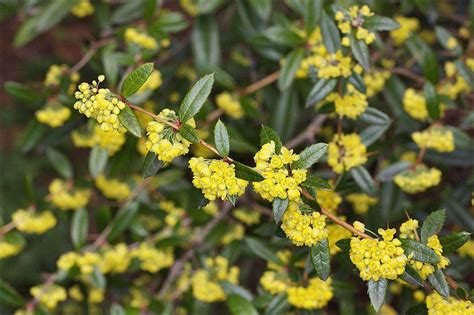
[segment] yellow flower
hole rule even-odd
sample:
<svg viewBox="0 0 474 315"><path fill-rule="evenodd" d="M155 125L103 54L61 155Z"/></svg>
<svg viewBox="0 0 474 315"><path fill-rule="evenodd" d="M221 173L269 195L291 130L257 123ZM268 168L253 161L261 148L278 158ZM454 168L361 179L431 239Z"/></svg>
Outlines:
<svg viewBox="0 0 474 315"><path fill-rule="evenodd" d="M427 129L421 132L416 132L412 133L412 138L415 143L421 148L432 149L439 152L450 152L454 151L455 147L454 138L452 131L447 128L440 126L433 125Z"/></svg>
<svg viewBox="0 0 474 315"><path fill-rule="evenodd" d="M163 250L156 249L153 245L148 243L144 242L140 243L139 247L133 249L130 253L131 257L135 257L139 259L140 263L140 268L145 271L155 273L165 268L170 267L174 263L174 259L173 252L172 248L167 248Z"/></svg>
<svg viewBox="0 0 474 315"><path fill-rule="evenodd" d="M247 181L240 179L235 176L235 165L227 163L222 160L208 160L201 157L197 158L194 157L189 160L189 167L193 174L193 185L197 188L201 188L206 199L213 201L218 198L222 200L229 200L229 197L234 196L239 196L243 194L248 184Z"/></svg>
<svg viewBox="0 0 474 315"><path fill-rule="evenodd" d="M428 117L428 112L424 96L420 93L411 88L407 88L405 92L403 98L403 107L406 112L413 118L422 121L426 120Z"/></svg>
<svg viewBox="0 0 474 315"><path fill-rule="evenodd" d="M72 7L70 11L73 15L78 17L81 18L91 15L94 13L94 6L92 5L90 0L79 0L79 2Z"/></svg>
<svg viewBox="0 0 474 315"><path fill-rule="evenodd" d="M366 86L367 92L366 91L367 97L371 97L382 91L385 85L385 82L389 79L391 75L389 71L385 70L377 70L365 73L363 78Z"/></svg>
<svg viewBox="0 0 474 315"><path fill-rule="evenodd" d="M206 213L212 216L215 216L218 212L219 210L217 204L214 202L209 202L206 206L202 207L202 210Z"/></svg>
<svg viewBox="0 0 474 315"><path fill-rule="evenodd" d="M128 184L122 182L116 179L107 179L102 173L96 177L95 182L96 187L101 191L103 195L109 199L114 199L120 201L127 199L131 192Z"/></svg>
<svg viewBox="0 0 474 315"><path fill-rule="evenodd" d="M364 21L364 16L373 16L374 14L366 4L360 8L356 5L349 8L348 12L338 11L336 13L335 18L338 23L338 27L343 34L350 34L353 28L356 32L356 38L359 40L364 40L367 45L371 44L375 39L375 34L369 31L363 27ZM348 37L343 37L343 46L349 46L350 42Z"/></svg>
<svg viewBox="0 0 474 315"><path fill-rule="evenodd" d="M448 96L450 99L455 100L459 94L464 93L470 92L471 90L470 86L460 74L457 69L456 65L452 62L446 62L444 66L446 75L446 79L441 82L437 87L437 92L442 95ZM469 58L466 60L466 64L469 65L469 61L472 65L473 62ZM471 66L471 70L472 70L473 66Z"/></svg>
<svg viewBox="0 0 474 315"><path fill-rule="evenodd" d="M446 43L446 46L450 49L454 49L458 46L458 42L456 38L454 37L450 37Z"/></svg>
<svg viewBox="0 0 474 315"><path fill-rule="evenodd" d="M17 255L23 248L25 244L19 243L13 243L4 238L3 238L1 239L0 240L0 259L3 259L8 257Z"/></svg>
<svg viewBox="0 0 474 315"><path fill-rule="evenodd" d="M355 229L361 232L365 232L365 224L364 224L359 221L354 221L353 225Z"/></svg>
<svg viewBox="0 0 474 315"><path fill-rule="evenodd" d="M455 314L464 315L462 314L470 315L474 314L474 306L472 302L468 300L459 300L451 296L447 298L443 297L436 292L434 292L426 297L426 305L428 309L428 315Z"/></svg>
<svg viewBox="0 0 474 315"><path fill-rule="evenodd" d="M147 140L145 144L146 149L155 153L162 162L171 162L175 157L187 154L189 151L190 142L184 138L169 125L156 121L150 121L147 126ZM177 123L178 118L173 110L163 109L158 116L167 121L173 123ZM185 123L195 128L195 123L193 117Z"/></svg>
<svg viewBox="0 0 474 315"><path fill-rule="evenodd" d="M42 234L56 225L56 219L54 215L48 210L38 213L33 212L22 209L18 209L12 216L12 220L15 224L15 227L20 231L26 233L38 234Z"/></svg>
<svg viewBox="0 0 474 315"><path fill-rule="evenodd" d="M148 79L145 82L139 89L136 93L142 93L146 91L158 89L162 84L162 81L161 72L155 69L152 72Z"/></svg>
<svg viewBox="0 0 474 315"><path fill-rule="evenodd" d="M68 293L69 297L75 301L79 301L77 302L83 301L84 297L84 296L81 291L79 286L77 285L73 285L68 291Z"/></svg>
<svg viewBox="0 0 474 315"><path fill-rule="evenodd" d="M229 267L229 263L227 259L220 256L213 258L207 258L205 262L206 268L198 270L192 277L192 285L193 295L197 300L208 303L220 301L224 301L227 296L218 281L226 281L234 284L238 284L239 271L238 267Z"/></svg>
<svg viewBox="0 0 474 315"><path fill-rule="evenodd" d="M406 222L402 223L399 229L400 231L400 238L407 238L414 239L416 234L415 233L419 225L419 224L418 220L414 219L408 219Z"/></svg>
<svg viewBox="0 0 474 315"><path fill-rule="evenodd" d="M228 92L224 92L216 96L216 102L217 106L223 110L226 114L235 119L239 119L243 117L244 116L244 112L240 102L236 97Z"/></svg>
<svg viewBox="0 0 474 315"><path fill-rule="evenodd" d="M53 105L48 105L42 109L35 112L35 116L37 120L43 124L49 125L50 127L55 128L62 126L70 117L71 113L70 109L64 106L57 104Z"/></svg>
<svg viewBox="0 0 474 315"><path fill-rule="evenodd" d="M93 304L97 304L102 302L104 299L104 293L105 293L103 289L97 288L91 287L93 288L89 288L88 299L89 303Z"/></svg>
<svg viewBox="0 0 474 315"><path fill-rule="evenodd" d="M362 193L352 193L348 195L347 194L346 200L349 201L354 209L356 214L364 214L368 212L369 207L374 205L377 203L377 199L366 194Z"/></svg>
<svg viewBox="0 0 474 315"><path fill-rule="evenodd" d="M161 201L159 204L159 208L164 211L168 213L166 217L165 218L165 222L167 225L172 227L176 225L186 214L186 212L184 208L178 207L171 201Z"/></svg>
<svg viewBox="0 0 474 315"><path fill-rule="evenodd" d="M222 245L226 245L234 241L235 240L240 240L244 238L245 234L245 229L243 225L241 224L234 224L227 228L226 233L222 236L221 243Z"/></svg>
<svg viewBox="0 0 474 315"><path fill-rule="evenodd" d="M81 208L87 205L89 201L92 192L88 189L82 189L74 188L68 183L60 179L54 179L49 186L49 191L52 203L60 209L63 210L76 209Z"/></svg>
<svg viewBox="0 0 474 315"><path fill-rule="evenodd" d="M305 213L306 210L303 205L298 205L298 203L291 200L283 216L281 227L282 229L293 244L297 246L308 246L310 247L314 245L319 241L328 237L328 230L325 228L326 224L325 220L326 216L322 215L318 212L314 211L309 213Z"/></svg>
<svg viewBox="0 0 474 315"><path fill-rule="evenodd" d="M38 300L40 304L51 310L55 309L59 303L64 301L67 299L67 295L66 290L62 287L54 284L50 286L40 286L42 285L32 287L30 290L31 295Z"/></svg>
<svg viewBox="0 0 474 315"><path fill-rule="evenodd" d="M91 134L87 134L81 133L77 131L73 131L71 135L73 143L77 147L93 147L97 145L104 149L108 152L109 156L113 156L116 152L120 150L126 140L126 136L123 134L115 130L108 131L104 131L97 125L95 125Z"/></svg>
<svg viewBox="0 0 474 315"><path fill-rule="evenodd" d="M118 99L109 89L99 88L99 84L101 82L106 78L102 75L98 79L99 83L98 84L95 80L90 84L84 82L79 85L79 90L75 92L75 97L77 100L74 105L74 108L87 117L96 119L103 131L107 131L116 130L121 133L125 133L126 129L120 123L118 116L121 110L125 108L125 103Z"/></svg>
<svg viewBox="0 0 474 315"><path fill-rule="evenodd" d="M435 168L428 169L425 165L418 165L414 170L410 169L406 170L401 173L397 174L394 178L394 182L404 191L411 194L422 192L426 190L431 187L436 186L440 183L441 179L441 171Z"/></svg>
<svg viewBox="0 0 474 315"><path fill-rule="evenodd" d="M273 295L281 293L286 292L290 285L291 285L291 281L286 272L265 271L260 279L260 283L264 289Z"/></svg>
<svg viewBox="0 0 474 315"><path fill-rule="evenodd" d="M128 249L127 245L123 243L120 243L112 247L106 247L102 253L102 259L99 265L99 267L102 273L122 273L126 272L131 261L131 256Z"/></svg>
<svg viewBox="0 0 474 315"><path fill-rule="evenodd" d="M261 217L261 213L255 210L251 210L242 208L238 208L234 210L233 209L232 215L240 221L247 225L259 224Z"/></svg>
<svg viewBox="0 0 474 315"><path fill-rule="evenodd" d="M367 99L366 95L360 92L351 84L347 84L347 90L345 94L341 95L335 92L330 94L326 97L326 101L334 102L335 106L335 110L338 115L342 118L346 116L351 119L355 119L363 113L364 113L368 105Z"/></svg>
<svg viewBox="0 0 474 315"><path fill-rule="evenodd" d="M467 242L461 247L457 250L460 256L464 257L467 256L473 258L474 258L474 241L472 240L470 240Z"/></svg>
<svg viewBox="0 0 474 315"><path fill-rule="evenodd" d="M335 224L331 224L326 226L326 227L328 231L328 235L329 247L331 256L335 255L336 254L342 250L336 245L337 241L344 239L352 237L352 233L339 225Z"/></svg>
<svg viewBox="0 0 474 315"><path fill-rule="evenodd" d="M420 303L424 301L425 299L425 295L423 291L421 290L415 290L417 291L413 292L413 296L414 300Z"/></svg>
<svg viewBox="0 0 474 315"><path fill-rule="evenodd" d="M141 31L135 28L129 27L125 30L124 34L125 42L129 44L134 44L142 48L150 50L154 50L158 48L158 44L156 40L152 37L144 32Z"/></svg>
<svg viewBox="0 0 474 315"><path fill-rule="evenodd" d="M333 213L337 211L339 205L342 201L342 199L340 195L334 191L332 190L323 190L317 189L316 191L317 201L321 207Z"/></svg>
<svg viewBox="0 0 474 315"><path fill-rule="evenodd" d="M409 163L414 164L416 162L417 158L417 153L413 151L409 151L405 152L401 155L400 160L402 161L411 162Z"/></svg>
<svg viewBox="0 0 474 315"><path fill-rule="evenodd" d="M180 5L189 15L194 16L198 15L199 13L199 8L196 3L196 0L179 0Z"/></svg>
<svg viewBox="0 0 474 315"><path fill-rule="evenodd" d="M310 278L307 287L299 286L295 286L291 287L287 290L288 298L288 303L298 308L311 310L312 309L320 309L326 306L328 302L332 299L333 295L332 285L331 287L332 280L329 278L328 280L324 281L318 278Z"/></svg>
<svg viewBox="0 0 474 315"><path fill-rule="evenodd" d="M363 144L359 135L355 133L351 134L345 135L335 135L328 147L328 163L336 173L340 174L344 171L348 171L352 168L362 165L367 161L366 152L366 146Z"/></svg>
<svg viewBox="0 0 474 315"><path fill-rule="evenodd" d="M327 79L332 78L342 77L347 78L352 74L352 70L353 66L352 61L350 57L344 57L340 50L335 53L324 56L316 56L314 64L318 72L318 77Z"/></svg>
<svg viewBox="0 0 474 315"><path fill-rule="evenodd" d="M396 16L395 19L400 25L400 27L394 30L390 31L390 35L391 37L394 41L395 45L399 46L403 44L410 36L411 34L419 29L419 21L415 18L409 18L401 16Z"/></svg>

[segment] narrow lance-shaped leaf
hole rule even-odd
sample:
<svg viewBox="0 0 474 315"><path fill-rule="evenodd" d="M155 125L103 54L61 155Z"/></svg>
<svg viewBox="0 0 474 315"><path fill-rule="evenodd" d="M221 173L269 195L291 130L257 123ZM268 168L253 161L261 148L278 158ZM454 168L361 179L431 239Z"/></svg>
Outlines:
<svg viewBox="0 0 474 315"><path fill-rule="evenodd" d="M446 216L445 210L441 209L433 212L429 215L427 217L423 223L421 230L420 236L423 243L426 243L429 237L436 234L440 232L444 223Z"/></svg>
<svg viewBox="0 0 474 315"><path fill-rule="evenodd" d="M140 124L135 114L131 108L127 106L125 106L120 112L118 115L120 122L130 133L139 138L142 136L142 132Z"/></svg>
<svg viewBox="0 0 474 315"><path fill-rule="evenodd" d="M146 156L142 165L142 175L144 179L155 175L163 165L165 163L164 162L158 159L157 155L153 152L149 151Z"/></svg>
<svg viewBox="0 0 474 315"><path fill-rule="evenodd" d="M474 90L474 73L463 61L459 60L458 59L455 63L458 71L459 71L460 74L472 89Z"/></svg>
<svg viewBox="0 0 474 315"><path fill-rule="evenodd" d="M381 278L380 280L376 281L372 280L372 279L368 281L368 292L371 303L375 310L378 312L380 308L384 303L387 286L388 281L386 280L388 279Z"/></svg>
<svg viewBox="0 0 474 315"><path fill-rule="evenodd" d="M353 54L355 58L363 68L367 70L368 69L370 68L370 57L369 50L367 45L363 40L359 40L353 35L351 35L350 40L351 49Z"/></svg>
<svg viewBox="0 0 474 315"><path fill-rule="evenodd" d="M323 280L327 280L330 274L330 256L328 239L324 239L317 242L316 245L310 248L311 261L316 272L317 276Z"/></svg>
<svg viewBox="0 0 474 315"><path fill-rule="evenodd" d="M391 119L388 116L388 115L381 111L377 109L372 107L368 107L363 114L360 115L358 119L365 122L374 125L372 124L379 125L387 125L391 123Z"/></svg>
<svg viewBox="0 0 474 315"><path fill-rule="evenodd" d="M278 86L281 91L288 89L294 80L295 74L299 67L304 54L304 49L299 48L295 50L288 54L282 67L279 77L278 82Z"/></svg>
<svg viewBox="0 0 474 315"><path fill-rule="evenodd" d="M87 238L89 223L88 213L86 209L82 208L75 211L72 219L71 228L71 236L72 242L76 249L81 248L85 243Z"/></svg>
<svg viewBox="0 0 474 315"><path fill-rule="evenodd" d="M470 240L471 236L471 233L465 232L455 232L457 233L452 233L441 238L440 242L442 246L444 255L449 254L455 251L459 248L463 246L466 242Z"/></svg>
<svg viewBox="0 0 474 315"><path fill-rule="evenodd" d="M444 273L439 269L435 267L435 271L432 274L428 275L428 280L429 282L438 293L445 297L449 297L449 287L446 280Z"/></svg>
<svg viewBox="0 0 474 315"><path fill-rule="evenodd" d="M252 304L251 302L239 295L233 294L228 297L227 301L227 305L229 306L230 311L232 315L257 315L259 314L257 310Z"/></svg>
<svg viewBox="0 0 474 315"><path fill-rule="evenodd" d="M275 151L279 153L282 146L282 143L279 136L278 135L275 130L270 127L268 127L264 125L262 125L260 133L260 145L262 146L267 143L269 143L272 141L276 142L275 143Z"/></svg>
<svg viewBox="0 0 474 315"><path fill-rule="evenodd" d="M195 83L194 85L184 98L180 106L178 115L181 122L185 122L196 115L200 110L204 104L208 97L211 91L214 81L214 74L208 74Z"/></svg>
<svg viewBox="0 0 474 315"><path fill-rule="evenodd" d="M108 238L111 241L115 240L120 234L130 226L138 211L139 210L138 203L134 202L126 205L121 208L115 216L111 223L110 228L110 232Z"/></svg>
<svg viewBox="0 0 474 315"><path fill-rule="evenodd" d="M304 9L303 13L304 23L306 34L311 34L316 26L319 22L321 18L321 14L323 10L323 0L304 0Z"/></svg>
<svg viewBox="0 0 474 315"><path fill-rule="evenodd" d="M235 173L237 178L243 179L248 181L255 182L261 181L265 178L263 176L253 169L239 162L235 161L233 163L235 166Z"/></svg>
<svg viewBox="0 0 474 315"><path fill-rule="evenodd" d="M403 280L410 284L415 285L424 286L423 281L419 274L418 273L414 268L407 264L405 267L405 272L399 277Z"/></svg>
<svg viewBox="0 0 474 315"><path fill-rule="evenodd" d="M54 149L50 148L45 152L51 164L56 170L59 174L66 178L71 178L73 175L73 170L71 165L69 161L65 155Z"/></svg>
<svg viewBox="0 0 474 315"><path fill-rule="evenodd" d="M320 78L315 84L311 90L307 98L305 106L307 107L311 106L324 99L327 95L333 91L337 84L337 79L328 79Z"/></svg>
<svg viewBox="0 0 474 315"><path fill-rule="evenodd" d="M153 63L146 63L131 72L124 80L121 89L121 93L123 97L128 97L136 93L140 88L148 79L153 71L154 68Z"/></svg>
<svg viewBox="0 0 474 315"><path fill-rule="evenodd" d="M198 143L200 139L199 140L199 135L195 129L195 128L188 124L185 123L181 125L179 129L179 134L185 138L187 140L193 143Z"/></svg>
<svg viewBox="0 0 474 315"><path fill-rule="evenodd" d="M94 146L90 152L89 159L89 171L93 177L97 176L104 170L107 163L108 158L108 154L107 150L104 149L97 145L95 146Z"/></svg>
<svg viewBox="0 0 474 315"><path fill-rule="evenodd" d="M439 98L437 94L434 86L430 82L426 82L423 89L424 95L425 96L428 113L429 113L431 118L437 120L440 116L440 105Z"/></svg>
<svg viewBox="0 0 474 315"><path fill-rule="evenodd" d="M402 243L402 247L406 256L411 256L414 260L427 263L436 264L439 262L439 258L435 252L430 248L424 244L414 240L410 239L400 239Z"/></svg>
<svg viewBox="0 0 474 315"><path fill-rule="evenodd" d="M280 260L277 255L260 240L252 237L245 237L245 242L249 249L256 255L260 257L265 260L273 262L278 264L281 263Z"/></svg>
<svg viewBox="0 0 474 315"><path fill-rule="evenodd" d="M376 15L372 16L364 17L364 22L363 27L367 28L368 30L389 31L399 28L400 26L397 22L390 18Z"/></svg>
<svg viewBox="0 0 474 315"><path fill-rule="evenodd" d="M360 166L350 170L350 172L355 181L360 188L365 192L370 195L374 196L376 191L375 187L375 184L370 174L365 167L361 166Z"/></svg>
<svg viewBox="0 0 474 315"><path fill-rule="evenodd" d="M274 216L275 222L278 224L281 220L284 214L288 207L289 202L288 198L285 199L275 198L272 204L272 208Z"/></svg>
<svg viewBox="0 0 474 315"><path fill-rule="evenodd" d="M328 146L326 143L318 143L310 146L305 149L299 154L300 158L292 164L292 167L296 169L305 169L309 168L313 165L320 160L320 158L326 154Z"/></svg>
<svg viewBox="0 0 474 315"><path fill-rule="evenodd" d="M335 53L341 48L341 44L339 30L331 17L329 17L323 10L320 26L324 44L327 49L329 53Z"/></svg>
<svg viewBox="0 0 474 315"><path fill-rule="evenodd" d="M222 157L227 157L229 153L230 149L229 140L229 136L226 128L224 124L220 119L219 119L215 126L214 131L214 137L216 148L219 153Z"/></svg>
<svg viewBox="0 0 474 315"><path fill-rule="evenodd" d="M307 179L301 184L305 187L319 189L327 190L331 189L331 186L328 181L320 177L315 175L308 176Z"/></svg>

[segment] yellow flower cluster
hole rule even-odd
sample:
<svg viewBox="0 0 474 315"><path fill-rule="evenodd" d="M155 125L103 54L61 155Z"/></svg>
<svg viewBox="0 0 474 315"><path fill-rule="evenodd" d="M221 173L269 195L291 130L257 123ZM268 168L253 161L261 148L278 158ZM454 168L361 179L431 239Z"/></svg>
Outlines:
<svg viewBox="0 0 474 315"><path fill-rule="evenodd" d="M80 18L91 15L94 13L94 6L92 5L90 0L80 0L79 2L72 7L70 11L73 15L78 17Z"/></svg>
<svg viewBox="0 0 474 315"><path fill-rule="evenodd" d="M326 97L326 101L334 102L335 106L335 110L338 115L342 118L346 116L351 119L355 119L363 113L366 109L368 105L367 96L359 91L351 84L347 84L347 91L342 95L336 92L332 93Z"/></svg>
<svg viewBox="0 0 474 315"><path fill-rule="evenodd" d="M131 261L131 256L128 248L125 243L120 243L112 247L105 247L102 253L102 258L100 262L99 267L102 273L122 273L126 272L128 268Z"/></svg>
<svg viewBox="0 0 474 315"><path fill-rule="evenodd" d="M140 93L151 90L154 90L158 88L162 85L162 81L161 72L155 69L152 72L148 79L145 82L139 89L137 92Z"/></svg>
<svg viewBox="0 0 474 315"><path fill-rule="evenodd" d="M321 32L318 26L308 38L306 32L301 32L302 34L300 36L307 39L307 43L311 50L312 54L307 57L303 58L295 75L296 78L307 78L309 74L311 68L315 68L320 56L326 56L327 52L326 48L323 42Z"/></svg>
<svg viewBox="0 0 474 315"><path fill-rule="evenodd" d="M125 108L125 103L120 100L108 89L100 88L99 90L99 83L105 81L105 76L102 75L98 77L98 84L95 80L90 84L84 82L79 85L78 91L76 91L74 96L77 100L74 105L74 108L87 117L96 119L103 131L117 130L117 131L125 134L126 130L120 123L118 116L121 110Z"/></svg>
<svg viewBox="0 0 474 315"><path fill-rule="evenodd" d="M185 139L177 132L172 127L157 121L150 121L147 126L147 140L145 144L146 149L155 153L161 161L170 162L177 156L188 154L190 144L192 143ZM172 123L177 123L178 118L173 110L163 109L158 116L162 119ZM195 123L193 118L192 118L185 123L195 128Z"/></svg>
<svg viewBox="0 0 474 315"><path fill-rule="evenodd" d="M413 118L422 121L426 120L428 117L428 112L424 96L420 93L411 88L405 90L403 98L403 107L406 112Z"/></svg>
<svg viewBox="0 0 474 315"><path fill-rule="evenodd" d="M38 121L43 124L49 125L50 127L55 128L62 126L69 119L71 114L71 110L64 106L57 104L53 105L49 105L35 112L35 116Z"/></svg>
<svg viewBox="0 0 474 315"><path fill-rule="evenodd" d="M174 259L173 252L172 248L167 248L163 250L156 249L155 247L148 243L140 243L139 248L135 248L130 252L131 256L139 259L141 264L140 265L141 269L152 273L156 273L162 269L169 267L174 263Z"/></svg>
<svg viewBox="0 0 474 315"><path fill-rule="evenodd" d="M293 244L297 246L308 246L310 247L314 245L319 241L328 237L328 230L325 228L326 224L325 220L326 216L322 215L318 212L314 211L310 212L310 209L305 209L303 205L299 205L297 202L291 201L288 206L288 207L283 216L281 227L282 229Z"/></svg>
<svg viewBox="0 0 474 315"><path fill-rule="evenodd" d="M226 114L235 119L239 119L243 117L244 116L244 112L242 107L238 99L230 93L228 92L224 92L216 96L216 103L219 108L223 110Z"/></svg>
<svg viewBox="0 0 474 315"><path fill-rule="evenodd" d="M232 215L240 221L247 225L251 225L260 223L261 217L261 213L255 210L251 210L242 208L238 208L234 210L233 209Z"/></svg>
<svg viewBox="0 0 474 315"><path fill-rule="evenodd" d="M329 54L322 56L316 56L314 60L314 65L318 71L318 77L327 79L332 78L342 77L346 78L350 76L354 67L351 57L345 57L340 50L335 53ZM357 71L357 67L353 70Z"/></svg>
<svg viewBox="0 0 474 315"><path fill-rule="evenodd" d="M104 299L104 290L99 288L91 287L89 288L88 289L88 302L91 304L97 304L103 301ZM78 285L74 285L68 290L68 294L71 299L75 301L80 302L84 300L84 296Z"/></svg>
<svg viewBox="0 0 474 315"><path fill-rule="evenodd" d="M333 295L333 291L331 286L332 280L330 278L325 281L315 277L316 278L310 278L306 287L300 286L296 286L288 288L287 292L288 298L288 303L298 308L305 309L320 309L326 306L328 302L332 299Z"/></svg>
<svg viewBox="0 0 474 315"><path fill-rule="evenodd" d="M350 202L355 211L356 214L364 214L368 212L369 207L374 205L377 203L377 199L366 194L362 193L352 193L346 196L346 200Z"/></svg>
<svg viewBox="0 0 474 315"><path fill-rule="evenodd" d="M447 298L443 297L436 292L434 292L426 297L426 304L428 311L428 315L442 315L446 314L455 315L474 315L474 306L472 302L468 300L460 300L455 298L451 296Z"/></svg>
<svg viewBox="0 0 474 315"><path fill-rule="evenodd" d="M235 177L235 166L220 160L208 160L201 157L198 158L192 157L189 162L189 167L193 174L193 184L196 188L200 188L206 198L212 201L218 198L222 200L227 200L231 196L239 196L243 194L249 182Z"/></svg>
<svg viewBox="0 0 474 315"><path fill-rule="evenodd" d="M373 71L365 73L363 78L366 86L367 92L366 90L367 97L371 97L382 91L385 85L385 82L389 79L391 75L389 71L383 70L375 70L377 71Z"/></svg>
<svg viewBox="0 0 474 315"><path fill-rule="evenodd" d="M23 244L14 244L9 242L4 239L0 239L0 258L2 259L8 257L17 255L23 248Z"/></svg>
<svg viewBox="0 0 474 315"><path fill-rule="evenodd" d="M361 239L357 237L352 237L350 244L350 259L359 270L361 278L366 281L371 280L377 281L382 278L394 280L404 272L407 259L401 246L400 240L396 238L394 240L395 229L378 229L378 233L383 237L383 240L369 239Z"/></svg>
<svg viewBox="0 0 474 315"><path fill-rule="evenodd" d="M416 231L419 226L419 224L418 220L414 219L408 219L408 220L401 224L400 229L399 227L400 233L400 238L405 238L414 239L416 235Z"/></svg>
<svg viewBox="0 0 474 315"><path fill-rule="evenodd" d="M15 227L20 231L26 233L38 234L42 234L55 226L57 221L55 217L51 212L47 210L40 213L39 214L34 212L21 209L19 209L14 212L12 216L12 220L15 224Z"/></svg>
<svg viewBox="0 0 474 315"><path fill-rule="evenodd" d="M474 241L472 240L470 240L467 242L461 247L458 250L459 255L465 257L463 256L467 256L473 258L474 258Z"/></svg>
<svg viewBox="0 0 474 315"><path fill-rule="evenodd" d="M356 31L355 35L358 40L364 40L367 45L371 44L375 39L375 34L362 27L364 23L364 16L372 16L375 14L370 11L369 7L365 5L360 8L356 5L351 7L350 7L348 12L338 11L336 12L335 17L336 21L338 21L338 27L342 33L346 35L342 40L342 44L345 46L350 46L350 41L349 36L351 33L353 27Z"/></svg>
<svg viewBox="0 0 474 315"><path fill-rule="evenodd" d="M67 299L67 295L66 290L62 287L54 284L48 287L44 286L35 286L30 289L30 292L33 297L38 300L40 304L51 310L56 308L59 303Z"/></svg>
<svg viewBox="0 0 474 315"><path fill-rule="evenodd" d="M60 179L54 179L49 186L49 193L53 204L62 210L75 209L81 208L85 206L89 201L92 192L88 189L76 189L72 187L72 185Z"/></svg>
<svg viewBox="0 0 474 315"><path fill-rule="evenodd" d="M260 279L260 283L264 289L273 295L281 293L286 292L292 283L291 280L286 272L280 272L268 270L264 272L264 273Z"/></svg>
<svg viewBox="0 0 474 315"><path fill-rule="evenodd" d="M453 100L457 98L459 94L464 93L471 91L469 84L465 80L460 74L457 69L456 65L452 62L446 62L444 66L445 71L447 80L443 80L443 83L437 86L437 90L439 94L448 96L449 98ZM471 71L474 71L474 65L470 66Z"/></svg>
<svg viewBox="0 0 474 315"><path fill-rule="evenodd" d="M198 15L199 13L199 8L196 3L196 0L179 0L179 3L180 5L189 15L194 16Z"/></svg>
<svg viewBox="0 0 474 315"><path fill-rule="evenodd" d="M427 240L427 246L434 250L440 260L437 266L440 269L444 269L448 266L450 262L448 258L447 258L442 255L443 251L442 245L441 244L437 235L431 235Z"/></svg>
<svg viewBox="0 0 474 315"><path fill-rule="evenodd" d="M175 205L173 201L161 201L159 204L159 208L164 211L168 213L166 217L165 218L165 222L167 225L172 227L176 225L180 220L180 219L184 217L186 213L185 209L182 208Z"/></svg>
<svg viewBox="0 0 474 315"><path fill-rule="evenodd" d="M240 240L244 238L245 234L245 229L243 225L241 224L234 224L232 225L226 229L226 233L222 236L221 241L221 245L225 245L229 244L235 240Z"/></svg>
<svg viewBox="0 0 474 315"><path fill-rule="evenodd" d="M44 81L44 85L47 87L56 87L60 85L61 81L61 77L67 73L69 69L68 65L62 64L63 65L58 65L53 64L49 68ZM71 82L74 83L78 81L80 77L78 72L74 72L72 73L71 73L69 79L70 77Z"/></svg>
<svg viewBox="0 0 474 315"><path fill-rule="evenodd" d="M406 170L399 174L394 177L394 182L405 192L412 194L422 192L426 190L431 187L436 186L440 183L441 179L441 171L435 168L428 169L425 165L418 165L415 170L410 169Z"/></svg>
<svg viewBox="0 0 474 315"><path fill-rule="evenodd" d="M156 40L154 38L147 34L135 28L129 27L125 30L124 34L124 38L126 43L130 44L134 44L145 49L154 50L158 48L158 44Z"/></svg>
<svg viewBox="0 0 474 315"><path fill-rule="evenodd" d="M342 201L342 199L340 195L336 192L332 190L321 190L317 189L316 192L317 201L321 207L333 213L337 211L339 205Z"/></svg>
<svg viewBox="0 0 474 315"><path fill-rule="evenodd" d="M227 296L218 281L226 281L234 284L238 284L239 268L234 266L229 268L229 261L224 257L218 256L214 258L207 258L205 261L206 269L200 269L193 275L192 282L192 288L194 297L198 300L203 302L210 303L220 301L224 301Z"/></svg>
<svg viewBox="0 0 474 315"><path fill-rule="evenodd" d="M341 251L341 250L336 244L339 240L349 238L352 236L351 232L337 224L331 224L326 226L326 227L328 231L328 238L330 253L332 257L334 255Z"/></svg>
<svg viewBox="0 0 474 315"><path fill-rule="evenodd" d="M107 179L102 173L96 177L95 182L96 187L101 191L103 195L109 199L112 199L120 201L125 200L131 194L130 188L127 184L116 179Z"/></svg>
<svg viewBox="0 0 474 315"><path fill-rule="evenodd" d="M282 147L278 155L275 150L275 143L272 141L263 145L260 151L255 154L254 159L256 163L256 169L261 172L265 180L258 182L254 182L253 186L256 192L263 198L271 202L276 198L284 199L288 198L295 201L299 200L300 194L298 189L298 185L305 181L307 172L305 169L293 169L290 174L289 169L294 161L299 160L299 155L293 153L293 150Z"/></svg>
<svg viewBox="0 0 474 315"><path fill-rule="evenodd" d="M104 131L97 125L95 125L91 134L87 134L81 133L77 131L73 131L71 135L73 143L77 147L93 147L97 145L106 150L111 157L118 151L119 151L126 140L126 136L123 134L115 130L108 131Z"/></svg>
<svg viewBox="0 0 474 315"><path fill-rule="evenodd" d="M216 203L217 202L209 202L207 205L201 208L203 211L209 215L214 216L218 213L219 209Z"/></svg>
<svg viewBox="0 0 474 315"><path fill-rule="evenodd" d="M433 125L427 129L421 132L416 132L412 133L412 138L415 143L421 148L432 149L439 152L450 152L454 151L455 147L454 138L452 131L447 128L440 126Z"/></svg>
<svg viewBox="0 0 474 315"><path fill-rule="evenodd" d="M396 29L390 31L390 35L396 45L399 46L403 44L410 36L411 34L419 29L419 21L415 18L409 18L401 16L396 16L395 19L400 25L400 27Z"/></svg>
<svg viewBox="0 0 474 315"><path fill-rule="evenodd" d="M87 275L92 273L94 271L94 267L98 266L101 262L101 258L99 254L92 252L85 252L81 254L74 252L68 252L61 255L57 262L57 267L62 270L67 271L74 267L78 268L81 274Z"/></svg>
<svg viewBox="0 0 474 315"><path fill-rule="evenodd" d="M329 144L328 149L328 163L336 173L340 174L344 171L349 171L351 168L359 166L363 164L367 161L366 152L366 146L362 142L360 136L355 133L345 135L335 135L333 139Z"/></svg>

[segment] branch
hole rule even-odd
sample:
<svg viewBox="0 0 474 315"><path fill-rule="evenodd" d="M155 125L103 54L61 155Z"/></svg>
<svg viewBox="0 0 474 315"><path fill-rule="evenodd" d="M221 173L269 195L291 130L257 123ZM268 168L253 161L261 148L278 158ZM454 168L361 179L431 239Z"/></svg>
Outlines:
<svg viewBox="0 0 474 315"><path fill-rule="evenodd" d="M273 73L256 82L245 88L244 88L238 92L240 96L244 96L249 95L266 86L272 83L277 80L278 80L279 75L279 71L277 71Z"/></svg>

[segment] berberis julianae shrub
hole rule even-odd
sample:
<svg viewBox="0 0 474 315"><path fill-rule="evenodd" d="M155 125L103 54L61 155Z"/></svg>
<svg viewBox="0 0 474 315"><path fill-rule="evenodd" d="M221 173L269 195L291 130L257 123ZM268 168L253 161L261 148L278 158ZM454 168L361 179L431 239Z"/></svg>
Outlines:
<svg viewBox="0 0 474 315"><path fill-rule="evenodd" d="M59 48L75 24L88 37L79 46L83 57L71 65L53 55L41 62L23 61L33 83L6 82L5 91L27 107L14 107L15 113L26 113L31 122L11 154L3 154L6 181L0 228L0 314L36 314L237 314L474 314L472 283L474 243L470 238L472 227L474 143L474 76L474 1L453 1L205 0L155 1L58 0L52 1L1 1L2 18L16 12L24 20L13 40L18 48L47 30Z"/></svg>

